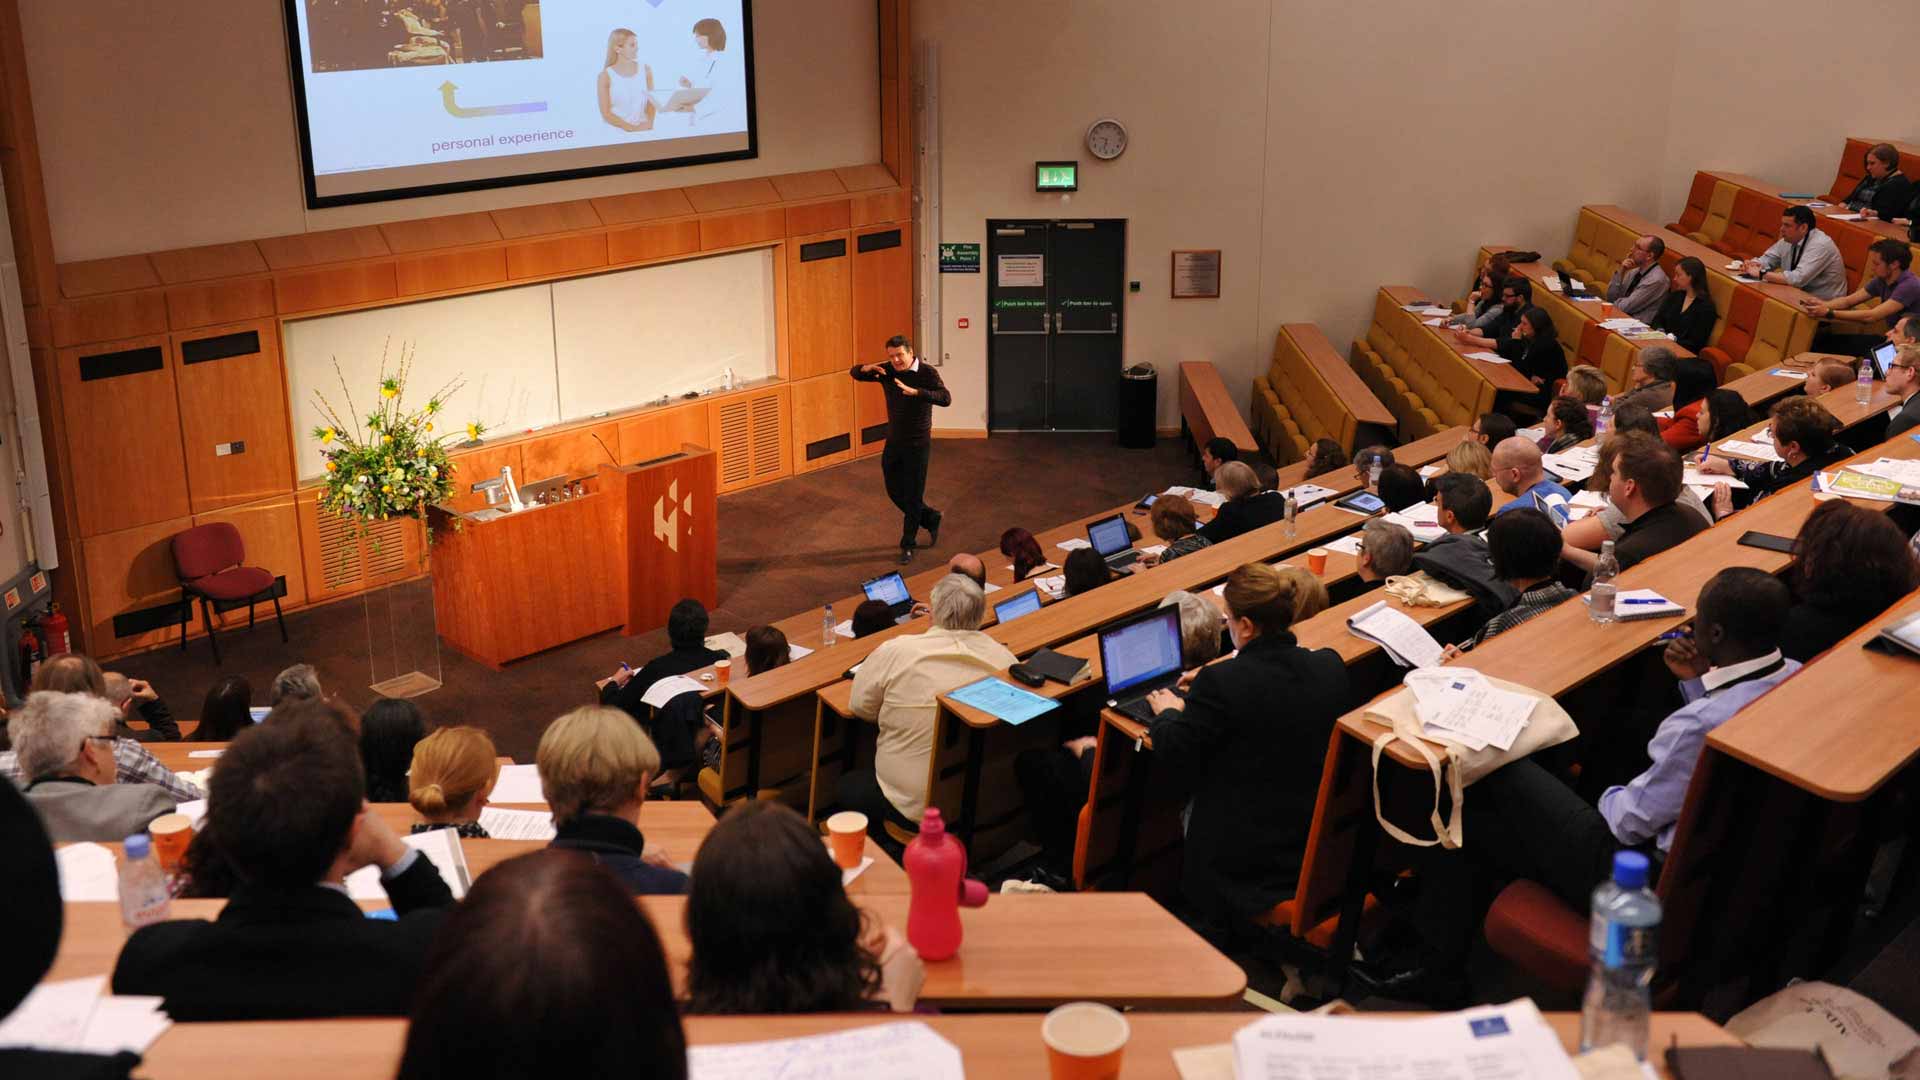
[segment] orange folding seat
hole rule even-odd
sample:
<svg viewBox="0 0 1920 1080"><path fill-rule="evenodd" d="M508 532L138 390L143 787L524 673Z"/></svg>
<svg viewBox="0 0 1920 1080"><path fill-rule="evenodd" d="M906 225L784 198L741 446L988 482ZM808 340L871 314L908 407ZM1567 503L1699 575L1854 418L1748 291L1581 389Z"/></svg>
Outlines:
<svg viewBox="0 0 1920 1080"><path fill-rule="evenodd" d="M1865 155L1872 145L1864 140L1849 138L1845 142L1834 184L1825 197L1825 201L1836 203L1844 202L1865 176Z"/></svg>
<svg viewBox="0 0 1920 1080"><path fill-rule="evenodd" d="M1696 172L1687 199L1686 206L1678 222L1668 224L1666 228L1686 235L1700 230L1707 214L1708 207L1714 192L1715 180L1705 172Z"/></svg>
<svg viewBox="0 0 1920 1080"><path fill-rule="evenodd" d="M1843 226L1822 227L1835 242L1842 256L1849 289L1858 288L1863 279L1868 249L1877 236L1863 229L1848 228ZM1822 222L1823 226L1833 224Z"/></svg>
<svg viewBox="0 0 1920 1080"><path fill-rule="evenodd" d="M1717 383L1725 381L1724 375L1729 364L1743 361L1754 340L1762 311L1763 297L1756 289L1741 288L1735 291L1730 304L1724 315L1722 329L1717 343L1702 350L1701 356L1713 366Z"/></svg>
<svg viewBox="0 0 1920 1080"><path fill-rule="evenodd" d="M1766 209L1764 205L1764 197L1758 192L1743 188L1737 192L1728 225L1721 237L1709 245L1716 251L1731 256L1746 256L1753 240L1757 214Z"/></svg>
<svg viewBox="0 0 1920 1080"><path fill-rule="evenodd" d="M1752 241L1746 254L1756 258L1778 241L1781 218L1789 204L1775 197L1763 195L1759 197L1765 207L1758 211L1753 227Z"/></svg>

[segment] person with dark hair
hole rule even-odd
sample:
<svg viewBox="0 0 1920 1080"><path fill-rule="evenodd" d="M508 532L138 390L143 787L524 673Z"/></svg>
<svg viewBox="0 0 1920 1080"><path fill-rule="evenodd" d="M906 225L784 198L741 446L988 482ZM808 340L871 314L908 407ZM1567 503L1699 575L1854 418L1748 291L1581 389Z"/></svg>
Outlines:
<svg viewBox="0 0 1920 1080"><path fill-rule="evenodd" d="M1885 391L1899 399L1899 404L1888 413L1888 420L1883 439L1890 440L1906 433L1920 425L1920 403L1916 403L1916 396L1920 394L1920 345L1909 345L1898 348L1892 361L1888 362L1884 386Z"/></svg>
<svg viewBox="0 0 1920 1080"><path fill-rule="evenodd" d="M1677 261L1672 281L1672 287L1648 325L1655 329L1671 333L1680 347L1695 353L1706 347L1719 316L1715 303L1710 293L1706 267L1698 257L1686 256Z"/></svg>
<svg viewBox="0 0 1920 1080"><path fill-rule="evenodd" d="M1464 473L1444 473L1434 479L1434 501L1439 524L1446 532L1414 555L1413 565L1444 583L1472 594L1484 620L1511 606L1517 594L1495 574L1484 533L1492 510L1492 495L1485 481Z"/></svg>
<svg viewBox="0 0 1920 1080"><path fill-rule="evenodd" d="M1197 510L1189 500L1178 494L1162 494L1149 510L1150 525L1155 536L1165 543L1164 550L1156 554L1144 554L1134 563L1135 568L1144 569L1208 547L1210 543L1197 532Z"/></svg>
<svg viewBox="0 0 1920 1080"><path fill-rule="evenodd" d="M892 607L886 601L870 599L861 602L856 608L851 619L851 627L854 638L858 639L890 628L896 625Z"/></svg>
<svg viewBox="0 0 1920 1080"><path fill-rule="evenodd" d="M1677 359L1672 407L1676 409L1698 401L1717 386L1717 376L1710 362L1697 355Z"/></svg>
<svg viewBox="0 0 1920 1080"><path fill-rule="evenodd" d="M1668 643L1664 663L1679 680L1684 704L1663 719L1647 748L1651 764L1626 784L1608 787L1592 805L1531 756L1516 760L1481 778L1461 809L1463 832L1478 839L1459 851L1432 849L1422 857L1414 920L1421 946L1417 958L1395 972L1362 965L1354 974L1370 993L1403 998L1417 988L1430 988L1458 978L1495 883L1521 878L1538 882L1574 910L1584 910L1595 883L1607 879L1614 854L1624 846L1650 854L1656 875L1671 844L1692 774L1710 732L1799 670L1800 664L1781 655L1779 635L1789 607L1788 588L1770 574L1747 566L1721 569L1701 588L1691 635Z"/></svg>
<svg viewBox="0 0 1920 1080"><path fill-rule="evenodd" d="M1747 485L1747 490L1736 494L1737 503L1743 506L1806 479L1852 455L1850 450L1834 440L1841 424L1822 404L1804 396L1791 396L1776 402L1770 410L1769 431L1778 460L1767 462L1736 460L1711 455L1697 466L1700 474L1736 476Z"/></svg>
<svg viewBox="0 0 1920 1080"><path fill-rule="evenodd" d="M147 680L131 678L121 672L103 672L106 700L121 714L115 728L117 736L144 742L161 742L180 741L183 735L168 706ZM143 729L136 729L128 722L136 716L147 726Z"/></svg>
<svg viewBox="0 0 1920 1080"><path fill-rule="evenodd" d="M1013 527L1004 531L999 542L999 551L1010 558L1014 582L1023 581L1037 569L1048 564L1044 554L1037 541L1029 531L1023 528Z"/></svg>
<svg viewBox="0 0 1920 1080"><path fill-rule="evenodd" d="M1490 449L1515 434L1518 427L1512 417L1500 412L1482 413L1474 419L1471 429L1471 433L1475 440Z"/></svg>
<svg viewBox="0 0 1920 1080"><path fill-rule="evenodd" d="M1838 500L1818 504L1800 528L1793 558L1784 576L1794 598L1781 635L1782 652L1789 658L1805 663L1856 631L1896 601L1920 586L1920 570L1906 536L1886 515Z"/></svg>
<svg viewBox="0 0 1920 1080"><path fill-rule="evenodd" d="M904 565L912 560L920 528L928 530L930 546L937 544L942 518L940 511L925 504L924 497L930 453L932 408L950 406L952 398L937 369L919 361L906 337L897 334L886 341L886 363L855 364L849 374L857 381L882 383L888 412L888 433L880 462L889 498L903 515L899 562Z"/></svg>
<svg viewBox="0 0 1920 1080"><path fill-rule="evenodd" d="M770 625L761 625L750 628L745 634L745 649L743 657L747 675L753 676L791 662L791 648L785 633L778 628Z"/></svg>
<svg viewBox="0 0 1920 1080"><path fill-rule="evenodd" d="M1157 690L1147 699L1155 715L1149 727L1157 764L1190 779L1192 794L1182 874L1183 893L1197 910L1199 928L1219 939L1251 928L1251 921L1294 893L1305 849L1327 741L1337 717L1353 703L1346 665L1332 649L1301 649L1292 633L1297 585L1266 564L1253 563L1233 570L1224 587L1229 633L1237 655L1199 668L1184 699L1169 690Z"/></svg>
<svg viewBox="0 0 1920 1080"><path fill-rule="evenodd" d="M1403 464L1393 464L1383 469L1377 493L1389 511L1399 511L1426 501L1425 484L1416 468Z"/></svg>
<svg viewBox="0 0 1920 1080"><path fill-rule="evenodd" d="M1316 477L1346 467L1349 463L1347 455L1338 442L1331 439L1322 438L1315 441L1312 445L1307 462L1305 476Z"/></svg>
<svg viewBox="0 0 1920 1080"><path fill-rule="evenodd" d="M1620 408L1629 405L1639 405L1656 412L1671 407L1675 396L1678 367L1677 359L1672 350L1663 345L1651 345L1636 351L1629 372L1630 389L1614 397L1613 402L1616 418Z"/></svg>
<svg viewBox="0 0 1920 1080"><path fill-rule="evenodd" d="M1552 399L1542 417L1543 438L1548 453L1560 453L1594 436L1594 430L1587 407L1575 398L1560 396Z"/></svg>
<svg viewBox="0 0 1920 1080"><path fill-rule="evenodd" d="M1654 316L1669 291L1669 279L1659 263L1666 246L1659 236L1646 235L1638 238L1633 248L1612 275L1605 290L1605 299L1619 308L1622 315L1644 322Z"/></svg>
<svg viewBox="0 0 1920 1080"><path fill-rule="evenodd" d="M1486 622L1463 646L1448 648L1444 659L1449 659L1525 622L1579 594L1556 579L1562 544L1560 531L1547 516L1535 508L1527 507L1498 515L1487 530L1486 540L1495 575L1517 593L1512 604Z"/></svg>
<svg viewBox="0 0 1920 1080"><path fill-rule="evenodd" d="M1673 418L1661 424L1661 438L1677 452L1687 452L1724 439L1756 422L1758 418L1740 392L1725 388L1716 388L1697 401L1676 409Z"/></svg>
<svg viewBox="0 0 1920 1080"><path fill-rule="evenodd" d="M695 1014L780 1014L861 1011L883 1003L895 1011L910 1012L924 978L924 965L902 936L886 926L869 924L869 917L847 897L839 870L815 831L796 813L778 802L749 800L736 805L709 832L696 855L686 909L687 931L691 947L687 977L688 1011Z"/></svg>
<svg viewBox="0 0 1920 1080"><path fill-rule="evenodd" d="M1506 252L1497 252L1475 274L1475 285L1466 298L1464 311L1449 318L1446 325L1450 327L1464 327L1473 331L1484 331L1498 318L1500 306L1500 284L1511 275L1510 258Z"/></svg>
<svg viewBox="0 0 1920 1080"><path fill-rule="evenodd" d="M120 952L111 983L116 994L162 996L165 1010L176 1022L406 1014L427 950L453 897L433 863L404 843L367 803L358 748L337 722L303 715L247 730L230 743L213 774L206 818L195 843L210 842L236 879L232 898L214 921L183 918L134 930ZM369 920L345 891L346 875L374 865L398 918Z"/></svg>
<svg viewBox="0 0 1920 1080"><path fill-rule="evenodd" d="M1214 490L1215 474L1221 465L1239 460L1239 449L1233 441L1223 436L1215 436L1204 443L1199 450L1200 460L1207 490Z"/></svg>
<svg viewBox="0 0 1920 1080"><path fill-rule="evenodd" d="M1563 502L1571 498L1571 491L1547 475L1542 466L1542 455L1537 445L1524 437L1516 435L1496 445L1492 454L1491 480L1511 499L1500 507L1499 514L1533 506L1534 497L1545 499L1556 497Z"/></svg>
<svg viewBox="0 0 1920 1080"><path fill-rule="evenodd" d="M362 717L359 744L366 781L367 797L370 802L385 803L407 802L409 795L408 775L416 744L426 736L426 725L420 709L412 700L383 698L377 700Z"/></svg>
<svg viewBox="0 0 1920 1080"><path fill-rule="evenodd" d="M1391 448L1381 444L1375 444L1356 449L1351 462L1358 483L1365 489L1371 489L1373 485L1372 472L1376 464L1383 470L1395 463Z"/></svg>
<svg viewBox="0 0 1920 1080"><path fill-rule="evenodd" d="M1846 200L1846 206L1868 220L1892 220L1904 216L1914 197L1914 184L1901 171L1901 158L1897 148L1887 143L1879 143L1869 149L1865 156L1865 175Z"/></svg>
<svg viewBox="0 0 1920 1080"><path fill-rule="evenodd" d="M1458 342L1481 349L1496 349L1511 337L1523 311L1531 304L1533 283L1523 276L1513 275L1500 282L1500 305L1497 316L1478 331L1465 326L1453 328L1451 332Z"/></svg>
<svg viewBox="0 0 1920 1080"><path fill-rule="evenodd" d="M678 80L681 87L706 89L707 94L684 110L693 113L693 123L717 129L711 122L717 119L739 121L744 119L743 105L731 91L740 81L741 75L727 48L728 38L722 22L712 18L702 18L691 27L694 61L687 73Z"/></svg>
<svg viewBox="0 0 1920 1080"><path fill-rule="evenodd" d="M1659 426L1653 413L1644 405L1633 403L1616 410L1613 419L1612 433L1636 431L1658 438L1660 434Z"/></svg>
<svg viewBox="0 0 1920 1080"><path fill-rule="evenodd" d="M709 627L709 614L698 599L683 598L670 609L667 626L670 651L650 660L636 672L625 664L597 684L600 703L621 708L644 727L653 719L643 697L659 679L693 672L730 656L725 650L707 648L705 641Z"/></svg>
<svg viewBox="0 0 1920 1080"><path fill-rule="evenodd" d="M1799 308L1812 317L1838 323L1869 324L1896 319L1908 313L1920 312L1920 280L1910 270L1914 252L1907 242L1892 238L1880 238L1869 246L1861 287L1843 296L1826 301L1807 298L1800 301ZM1875 343L1871 334L1843 332L1839 327L1822 328L1812 344L1812 351L1862 357Z"/></svg>
<svg viewBox="0 0 1920 1080"><path fill-rule="evenodd" d="M115 766L115 781L122 785L149 784L161 788L178 803L204 798L200 789L166 767L137 740L116 735L112 740L111 751ZM106 701L106 685L104 675L96 662L82 654L66 652L44 662L29 683L29 693L42 691L82 694ZM0 751L0 775L22 789L35 778L24 774L16 750Z"/></svg>
<svg viewBox="0 0 1920 1080"><path fill-rule="evenodd" d="M1582 570L1591 569L1604 542L1608 540L1619 541L1625 536L1625 514L1607 498L1598 512L1569 522L1562 531L1563 557L1570 565ZM1587 490L1605 494L1610 492L1617 455L1625 444L1622 432L1614 432L1598 446L1595 470L1585 486ZM1700 496L1683 484L1675 504L1697 516L1706 527L1713 524L1714 516ZM1641 430L1642 435L1652 434Z"/></svg>
<svg viewBox="0 0 1920 1080"><path fill-rule="evenodd" d="M1614 436L1616 447L1608 493L1609 502L1621 512L1623 534L1613 547L1619 569L1623 571L1649 557L1681 543L1709 527L1710 523L1677 502L1683 489L1683 467L1677 455L1660 440L1641 431ZM1576 564L1591 572L1594 559L1575 559Z"/></svg>
<svg viewBox="0 0 1920 1080"><path fill-rule="evenodd" d="M411 1013L397 1080L498 1080L551 1074L562 1061L567 1072L583 1076L618 1076L639 1080L686 1080L686 1044L663 946L650 920L607 875L584 860L543 850L506 860L478 878L466 899L445 919L446 927L427 955Z"/></svg>
<svg viewBox="0 0 1920 1080"><path fill-rule="evenodd" d="M1514 397L1514 403L1537 411L1544 408L1552 395L1555 383L1567 375L1566 355L1559 342L1557 328L1548 312L1542 308L1535 306L1526 309L1512 336L1500 345L1498 353L1509 360L1517 371L1531 381L1536 389L1532 395L1521 394Z"/></svg>
<svg viewBox="0 0 1920 1080"><path fill-rule="evenodd" d="M1783 210L1778 240L1758 258L1747 260L1742 267L1745 273L1769 283L1783 284L1800 289L1819 299L1832 299L1846 292L1846 270L1843 257L1834 241L1817 227L1817 217L1811 209L1803 205L1792 205Z"/></svg>
<svg viewBox="0 0 1920 1080"><path fill-rule="evenodd" d="M221 742L227 741L252 725L250 684L244 676L231 674L222 677L209 691L202 707L199 724L194 733L194 741Z"/></svg>
<svg viewBox="0 0 1920 1080"><path fill-rule="evenodd" d="M1063 563L1064 595L1068 597L1076 596L1113 580L1113 571L1097 552L1083 547L1070 553Z"/></svg>

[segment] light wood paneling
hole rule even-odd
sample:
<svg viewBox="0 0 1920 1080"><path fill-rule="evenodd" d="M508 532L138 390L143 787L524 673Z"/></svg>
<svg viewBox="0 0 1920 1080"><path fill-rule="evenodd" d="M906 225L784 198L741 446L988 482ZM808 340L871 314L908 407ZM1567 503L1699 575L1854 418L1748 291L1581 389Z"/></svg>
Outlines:
<svg viewBox="0 0 1920 1080"><path fill-rule="evenodd" d="M789 337L788 357L792 379L799 380L848 368L853 354L852 321L852 238L845 231L794 238L787 246L787 322ZM841 244L841 254L808 260L804 257L809 244Z"/></svg>
<svg viewBox="0 0 1920 1080"><path fill-rule="evenodd" d="M793 475L791 439L791 400L787 383L736 397L709 402L719 471L719 490L724 493Z"/></svg>
<svg viewBox="0 0 1920 1080"><path fill-rule="evenodd" d="M605 234L592 234L510 244L507 249L507 266L509 279L517 279L548 276L606 266L608 261L608 246Z"/></svg>
<svg viewBox="0 0 1920 1080"><path fill-rule="evenodd" d="M277 307L282 314L346 307L395 298L398 294L395 264L391 260L332 269L281 275L275 279Z"/></svg>
<svg viewBox="0 0 1920 1080"><path fill-rule="evenodd" d="M272 270L298 269L329 263L374 258L392 254L379 229L374 225L263 239L256 244Z"/></svg>
<svg viewBox="0 0 1920 1080"><path fill-rule="evenodd" d="M848 228L851 222L850 200L844 199L788 207L787 212L787 231L789 236L799 236Z"/></svg>
<svg viewBox="0 0 1920 1080"><path fill-rule="evenodd" d="M179 600L180 589L171 550L171 537L193 526L192 519L184 516L87 538L82 543L87 574L85 594L90 621L86 627L88 649L97 655L129 651L157 644L178 636L177 624L123 637L114 634L113 616Z"/></svg>
<svg viewBox="0 0 1920 1080"><path fill-rule="evenodd" d="M703 402L667 408L624 419L617 426L619 439L615 448L623 464L634 464L678 453L686 442L717 450L708 404Z"/></svg>
<svg viewBox="0 0 1920 1080"><path fill-rule="evenodd" d="M454 492L449 501L456 510L469 511L487 506L486 495L471 491L472 485L498 476L503 466L512 468L516 486L525 483L529 478L523 467L523 443L514 443L500 446L484 446L452 455Z"/></svg>
<svg viewBox="0 0 1920 1080"><path fill-rule="evenodd" d="M564 474L570 478L591 475L600 464L616 464L621 463L618 422L609 421L588 427L571 429L527 440L522 446L524 477L516 468L516 483L528 483Z"/></svg>
<svg viewBox="0 0 1920 1080"><path fill-rule="evenodd" d="M63 427L81 536L92 536L186 516L189 512L179 413L175 399L174 373L166 337L156 336L61 351L57 354ZM159 366L152 370L82 379L82 358L145 348L158 351Z"/></svg>
<svg viewBox="0 0 1920 1080"><path fill-rule="evenodd" d="M597 198L589 200L601 221L610 226L692 215L697 211L682 190L674 188Z"/></svg>
<svg viewBox="0 0 1920 1080"><path fill-rule="evenodd" d="M397 260L396 277L399 294L405 296L464 289L491 284L503 283L507 277L507 264L505 248L491 247L404 257Z"/></svg>
<svg viewBox="0 0 1920 1080"><path fill-rule="evenodd" d="M898 333L912 338L914 331L913 244L910 226L903 223L858 230L853 234L852 277L853 351L860 356L880 354L888 338ZM872 244L882 242L895 231L900 235L896 246L860 251L863 236Z"/></svg>
<svg viewBox="0 0 1920 1080"><path fill-rule="evenodd" d="M868 191L883 188L893 188L899 186L892 172L884 164L866 164L858 166L845 167L834 170L848 192Z"/></svg>
<svg viewBox="0 0 1920 1080"><path fill-rule="evenodd" d="M607 235L609 261L614 264L662 259L697 253L700 249L700 224L697 219L687 218L680 220L650 223L613 231Z"/></svg>
<svg viewBox="0 0 1920 1080"><path fill-rule="evenodd" d="M776 208L705 217L700 220L702 250L713 250L781 239L785 234L785 210Z"/></svg>
<svg viewBox="0 0 1920 1080"><path fill-rule="evenodd" d="M56 347L114 340L164 332L167 326L167 311L164 296L159 290L114 295L53 306L50 313L53 343Z"/></svg>
<svg viewBox="0 0 1920 1080"><path fill-rule="evenodd" d="M857 226L883 222L906 221L911 220L911 196L905 188L870 192L854 195L851 200L852 208L852 225Z"/></svg>
<svg viewBox="0 0 1920 1080"><path fill-rule="evenodd" d="M846 189L832 169L801 173L787 174L771 177L770 181L782 199L790 201L844 194Z"/></svg>
<svg viewBox="0 0 1920 1080"><path fill-rule="evenodd" d="M149 256L163 283L173 285L267 272L269 268L258 247L250 241L232 243L154 253Z"/></svg>
<svg viewBox="0 0 1920 1080"><path fill-rule="evenodd" d="M162 282L146 256L134 255L66 264L59 268L61 295L71 299L152 287Z"/></svg>
<svg viewBox="0 0 1920 1080"><path fill-rule="evenodd" d="M494 242L503 239L491 216L483 212L384 223L378 227L390 250L399 254Z"/></svg>
<svg viewBox="0 0 1920 1080"><path fill-rule="evenodd" d="M288 401L279 346L279 324L271 319L172 335L171 342L192 512L198 514L291 492L294 485L289 430ZM258 334L258 352L187 363L195 342L249 332ZM243 443L243 453L218 454L216 444Z"/></svg>
<svg viewBox="0 0 1920 1080"><path fill-rule="evenodd" d="M854 382L848 379L854 389L854 440L856 457L880 452L884 447L888 418L884 390L879 383Z"/></svg>
<svg viewBox="0 0 1920 1080"><path fill-rule="evenodd" d="M275 308L273 279L261 277L202 285L187 285L167 289L165 295L170 326L176 330L272 316Z"/></svg>
<svg viewBox="0 0 1920 1080"><path fill-rule="evenodd" d="M292 492L262 502L233 506L216 512L194 515L193 524L197 526L213 522L229 522L240 531L246 551L245 565L261 567L287 580L287 597L282 600L283 607L303 606L307 601L305 565L302 555L299 524ZM247 611L242 608L216 616L217 626L246 625ZM258 614L271 619L271 605L263 603ZM197 614L193 626L199 625Z"/></svg>
<svg viewBox="0 0 1920 1080"><path fill-rule="evenodd" d="M853 457L858 438L854 428L854 388L856 384L844 371L796 382L791 385L793 458L796 472L804 472L841 463ZM807 446L842 436L846 441L845 448L809 458Z"/></svg>
<svg viewBox="0 0 1920 1080"><path fill-rule="evenodd" d="M706 213L730 210L779 202L782 196L767 178L749 178L690 187L682 189L696 211Z"/></svg>
<svg viewBox="0 0 1920 1080"><path fill-rule="evenodd" d="M510 240L543 235L600 228L603 223L589 200L574 201L495 210L491 212L494 223L503 237Z"/></svg>
<svg viewBox="0 0 1920 1080"><path fill-rule="evenodd" d="M309 603L355 594L371 587L419 576L428 570L423 561L426 534L420 522L409 517L373 524L365 536L351 522L321 510L318 506L319 488L308 488L295 493L301 556Z"/></svg>

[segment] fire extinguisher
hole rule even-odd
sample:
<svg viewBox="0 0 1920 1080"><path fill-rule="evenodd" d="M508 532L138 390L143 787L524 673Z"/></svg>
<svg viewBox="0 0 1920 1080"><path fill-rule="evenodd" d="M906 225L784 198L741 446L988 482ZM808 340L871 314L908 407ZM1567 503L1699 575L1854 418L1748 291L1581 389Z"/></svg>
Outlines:
<svg viewBox="0 0 1920 1080"><path fill-rule="evenodd" d="M44 656L41 650L40 642L34 631L34 623L30 621L22 623L22 632L18 649L18 665L21 686L26 686L30 684Z"/></svg>
<svg viewBox="0 0 1920 1080"><path fill-rule="evenodd" d="M41 628L45 641L45 656L49 657L56 656L70 652L69 620L56 602L50 605L50 613L42 622Z"/></svg>

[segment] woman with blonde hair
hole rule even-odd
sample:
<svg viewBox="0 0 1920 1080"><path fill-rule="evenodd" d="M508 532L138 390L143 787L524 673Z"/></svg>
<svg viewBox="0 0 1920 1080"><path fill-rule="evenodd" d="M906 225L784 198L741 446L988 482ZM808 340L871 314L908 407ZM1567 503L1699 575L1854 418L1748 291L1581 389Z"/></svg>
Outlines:
<svg viewBox="0 0 1920 1080"><path fill-rule="evenodd" d="M1289 564L1280 564L1272 567L1290 591L1292 610L1291 626L1322 612L1330 605L1330 596L1323 582L1309 570L1303 567Z"/></svg>
<svg viewBox="0 0 1920 1080"><path fill-rule="evenodd" d="M553 722L543 734L536 752L537 769L556 829L552 848L581 852L612 872L635 894L685 894L689 878L660 853L648 851L639 826L648 786L662 767L659 752L643 730L620 708L595 705L573 709Z"/></svg>
<svg viewBox="0 0 1920 1080"><path fill-rule="evenodd" d="M1158 691L1148 698L1156 713L1150 728L1157 764L1182 775L1193 794L1186 830L1182 888L1200 915L1198 928L1218 939L1252 929L1252 920L1294 894L1328 742L1337 717L1354 703L1346 666L1332 649L1300 649L1290 629L1303 605L1299 579L1257 562L1233 570L1224 587L1229 633L1238 655L1200 668L1184 700L1170 691Z"/></svg>
<svg viewBox="0 0 1920 1080"><path fill-rule="evenodd" d="M409 774L409 802L424 820L414 825L411 831L417 833L453 827L461 837L485 839L490 836L478 820L497 781L500 768L496 748L486 732L473 726L458 726L439 729L418 742L414 747Z"/></svg>
<svg viewBox="0 0 1920 1080"><path fill-rule="evenodd" d="M600 115L607 124L628 132L644 132L652 129L657 111L649 92L654 88L651 66L641 65L637 58L639 45L636 33L628 28L617 28L609 33L605 62L597 80L597 89Z"/></svg>
<svg viewBox="0 0 1920 1080"><path fill-rule="evenodd" d="M1447 471L1472 475L1484 480L1491 480L1492 462L1490 447L1473 440L1458 442L1445 456Z"/></svg>

